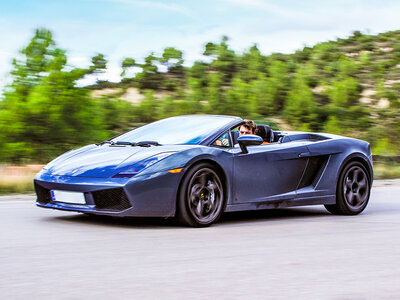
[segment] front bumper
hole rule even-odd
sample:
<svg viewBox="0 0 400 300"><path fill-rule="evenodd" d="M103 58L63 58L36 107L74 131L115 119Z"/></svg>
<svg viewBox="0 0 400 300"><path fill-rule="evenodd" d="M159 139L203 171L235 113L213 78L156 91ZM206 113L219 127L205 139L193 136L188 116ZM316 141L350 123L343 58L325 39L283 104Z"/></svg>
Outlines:
<svg viewBox="0 0 400 300"><path fill-rule="evenodd" d="M166 171L128 178L90 178L66 176L50 175L41 170L34 179L35 188L37 199L36 203L39 207L87 213L92 214L118 216L122 217L129 216L148 216L167 217L174 216L176 207L177 191L182 174L172 174ZM86 204L73 204L54 201L50 192L52 190L74 191L84 193L85 200Z"/></svg>

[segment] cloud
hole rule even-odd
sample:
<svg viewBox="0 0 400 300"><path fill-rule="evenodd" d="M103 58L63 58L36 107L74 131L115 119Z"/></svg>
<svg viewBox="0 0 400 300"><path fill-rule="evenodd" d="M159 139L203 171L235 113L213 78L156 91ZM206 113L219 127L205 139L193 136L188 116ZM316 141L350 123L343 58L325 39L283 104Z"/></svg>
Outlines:
<svg viewBox="0 0 400 300"><path fill-rule="evenodd" d="M229 5L235 5L241 8L241 9L249 11L250 10L266 13L273 14L277 16L290 17L295 15L297 16L302 13L295 8L279 5L272 4L268 1L256 0L245 0L247 1L239 0L218 0Z"/></svg>
<svg viewBox="0 0 400 300"><path fill-rule="evenodd" d="M162 10L169 11L186 15L190 15L191 14L190 10L187 9L187 7L172 3L166 3L155 1L133 0L104 0L111 3L130 5L128 6L138 7L136 6L146 7L152 9Z"/></svg>

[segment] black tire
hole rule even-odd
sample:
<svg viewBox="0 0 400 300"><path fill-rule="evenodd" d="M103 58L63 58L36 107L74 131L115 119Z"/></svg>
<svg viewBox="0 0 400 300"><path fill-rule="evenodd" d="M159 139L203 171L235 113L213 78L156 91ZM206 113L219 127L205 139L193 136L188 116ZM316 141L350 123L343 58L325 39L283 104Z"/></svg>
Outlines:
<svg viewBox="0 0 400 300"><path fill-rule="evenodd" d="M360 162L352 161L345 166L340 175L337 183L336 204L330 205L325 205L326 209L333 214L348 215L356 215L362 212L367 206L370 196L370 191L371 187L370 184L371 180L365 167Z"/></svg>
<svg viewBox="0 0 400 300"><path fill-rule="evenodd" d="M185 225L195 227L204 227L209 226L217 221L223 212L225 205L225 199L224 186L220 175L215 167L208 163L201 163L190 169L184 177L178 194L177 213L178 220Z"/></svg>

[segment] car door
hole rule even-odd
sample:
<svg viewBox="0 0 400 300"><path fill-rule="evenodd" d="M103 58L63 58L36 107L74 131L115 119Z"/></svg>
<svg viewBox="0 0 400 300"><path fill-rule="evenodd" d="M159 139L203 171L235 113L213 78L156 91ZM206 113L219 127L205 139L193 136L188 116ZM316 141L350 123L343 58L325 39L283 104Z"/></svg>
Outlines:
<svg viewBox="0 0 400 300"><path fill-rule="evenodd" d="M296 195L296 189L304 171L309 153L308 149L304 142L297 142L292 142L268 144L264 145L247 147L249 153L243 154L240 149L234 149L233 166L233 203L238 204L289 199L294 199Z"/></svg>

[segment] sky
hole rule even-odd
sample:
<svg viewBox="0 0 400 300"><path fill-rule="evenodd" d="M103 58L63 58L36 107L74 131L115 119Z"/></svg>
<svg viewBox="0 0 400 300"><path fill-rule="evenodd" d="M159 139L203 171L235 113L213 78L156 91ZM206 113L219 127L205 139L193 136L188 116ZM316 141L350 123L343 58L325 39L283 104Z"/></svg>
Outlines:
<svg viewBox="0 0 400 300"><path fill-rule="evenodd" d="M126 57L131 57L140 62L151 52L160 55L165 47L174 47L183 51L186 65L190 65L196 60L204 59L202 53L207 42L219 42L224 35L229 36L229 46L237 52L243 52L256 43L262 53L266 55L276 52L291 53L306 46L312 46L320 42L348 37L353 31L358 30L364 33L373 34L400 29L400 0L394 0L329 0L325 1L303 0L203 0L199 1L185 0L53 0L0 0L0 90L12 80L9 73L12 68L11 62L13 58L18 56L19 51L28 44L36 29L41 27L51 30L58 47L67 50L68 64L75 67L89 67L91 57L102 52L108 61L108 70L103 78L112 81L120 81L121 61Z"/></svg>

